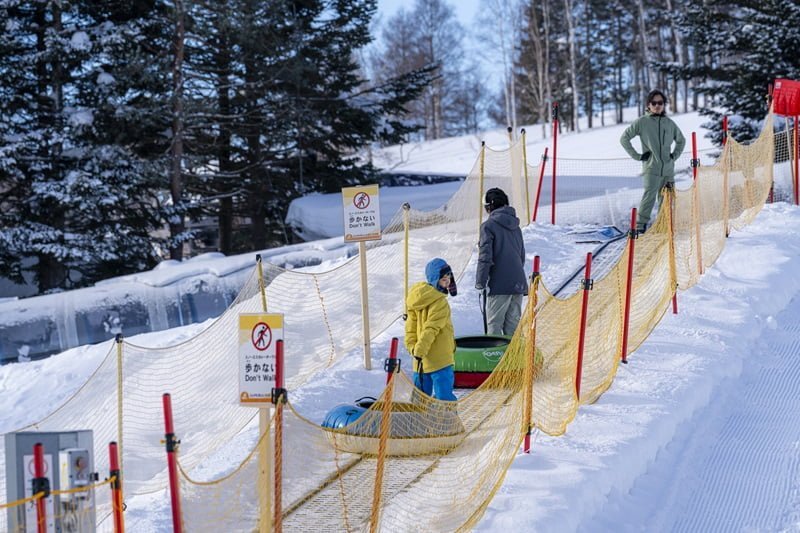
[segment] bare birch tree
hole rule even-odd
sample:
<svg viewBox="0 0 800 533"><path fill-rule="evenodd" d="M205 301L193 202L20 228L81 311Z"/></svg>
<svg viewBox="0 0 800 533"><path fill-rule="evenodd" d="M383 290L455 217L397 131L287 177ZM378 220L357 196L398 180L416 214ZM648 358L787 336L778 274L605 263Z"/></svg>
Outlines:
<svg viewBox="0 0 800 533"><path fill-rule="evenodd" d="M577 61L575 44L576 40L574 20L573 0L564 0L565 19L567 24L569 53L571 94L572 98L572 114L573 128L576 132L580 132L579 119L579 93L577 77Z"/></svg>

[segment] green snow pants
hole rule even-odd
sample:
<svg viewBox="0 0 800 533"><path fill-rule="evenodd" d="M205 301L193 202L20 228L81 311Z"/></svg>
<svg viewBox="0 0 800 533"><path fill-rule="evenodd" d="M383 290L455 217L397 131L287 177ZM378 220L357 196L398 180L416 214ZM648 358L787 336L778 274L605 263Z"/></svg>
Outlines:
<svg viewBox="0 0 800 533"><path fill-rule="evenodd" d="M637 229L642 232L649 222L653 208L657 201L660 203L660 194L663 187L669 183L674 185L674 176L670 175L669 176L647 175L643 176L644 191L638 211L637 220Z"/></svg>

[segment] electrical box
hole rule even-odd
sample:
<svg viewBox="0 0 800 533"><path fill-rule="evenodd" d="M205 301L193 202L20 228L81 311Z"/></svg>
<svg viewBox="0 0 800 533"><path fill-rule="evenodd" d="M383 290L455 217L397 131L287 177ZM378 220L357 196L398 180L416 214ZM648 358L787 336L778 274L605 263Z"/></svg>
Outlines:
<svg viewBox="0 0 800 533"><path fill-rule="evenodd" d="M92 479L90 466L91 462L88 449L82 448L67 448L69 449L59 451L60 479L60 490L64 491L81 488L85 487L91 483Z"/></svg>
<svg viewBox="0 0 800 533"><path fill-rule="evenodd" d="M44 447L45 473L51 489L62 491L86 487L96 480L93 455L93 432L88 430L57 432L25 432L9 433L5 435L6 494L7 502L13 502L32 495L31 481L34 477L33 460L33 446L40 442ZM91 491L59 495L52 494L45 501L47 517L46 532L51 533L95 532L96 517L94 495ZM36 532L36 507L33 501L25 505L9 508L6 514L8 531Z"/></svg>

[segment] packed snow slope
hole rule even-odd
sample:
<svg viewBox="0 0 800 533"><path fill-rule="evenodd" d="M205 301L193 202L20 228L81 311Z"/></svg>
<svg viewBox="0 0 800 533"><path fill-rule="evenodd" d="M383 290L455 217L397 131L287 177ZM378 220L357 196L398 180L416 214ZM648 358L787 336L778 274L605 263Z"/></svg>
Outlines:
<svg viewBox="0 0 800 533"><path fill-rule="evenodd" d="M625 366L621 364L613 385L593 406L583 406L563 437L536 436L531 455L520 455L510 470L502 490L493 500L478 530L555 531L795 531L800 530L800 471L799 467L800 417L796 385L800 375L800 278L796 274L800 259L800 209L784 204L767 205L751 226L732 234L721 257L694 288L678 294L678 315L668 314Z"/></svg>
<svg viewBox="0 0 800 533"><path fill-rule="evenodd" d="M796 467L800 437L800 416L793 389L798 369L795 362L800 328L800 278L795 274L800 253L800 209L781 203L767 206L750 226L732 233L719 260L691 290L678 293L678 315L668 313L645 343L619 369L612 387L593 405L583 406L563 437L534 436L532 454L518 456L476 530L551 531L788 531L800 529L800 470ZM0 432L9 431L41 418L82 385L110 347L104 344L73 349L43 361L0 366ZM392 336L403 337L403 323L396 323L372 341L373 371L365 371L359 349L291 395L293 405L312 420L321 421L332 406L380 393L385 377L380 369ZM542 256L544 284L554 287L583 262L588 246L575 244L566 227L538 224L524 229L527 257ZM164 491L127 500L126 522L130 531L171 531L169 497ZM474 257L451 302L457 335L483 331L474 284ZM231 470L257 439L257 427L252 425L191 473L198 479L211 479ZM134 337L136 344L155 346L173 345L203 329L202 324ZM611 129L584 137L587 144L605 144L610 154L620 134ZM401 355L403 369L410 368L406 353Z"/></svg>

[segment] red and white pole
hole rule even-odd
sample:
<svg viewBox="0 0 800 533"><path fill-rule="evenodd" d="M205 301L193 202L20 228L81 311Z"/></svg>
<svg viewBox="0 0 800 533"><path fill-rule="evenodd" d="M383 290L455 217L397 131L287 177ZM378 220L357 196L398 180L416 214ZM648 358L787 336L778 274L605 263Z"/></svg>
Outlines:
<svg viewBox="0 0 800 533"><path fill-rule="evenodd" d="M588 308L589 292L593 287L593 282L591 278L591 273L592 253L588 252L586 258L585 277L582 281L583 292L581 318L580 325L578 353L575 383L576 385L576 395L578 400L580 400L580 391L582 371L582 364L585 339Z"/></svg>
<svg viewBox="0 0 800 533"><path fill-rule="evenodd" d="M534 206L532 221L536 223L538 208L540 201L542 187L544 174L547 161L548 147L545 147L540 166L539 179L537 189L536 200Z"/></svg>
<svg viewBox="0 0 800 533"><path fill-rule="evenodd" d="M119 466L118 447L116 441L109 443L109 477L115 480L111 483L112 499L112 506L114 530L115 533L124 533L123 503L121 471Z"/></svg>
<svg viewBox="0 0 800 533"><path fill-rule="evenodd" d="M552 180L551 203L551 224L555 225L556 213L556 179L557 171L556 173L557 159L557 144L559 120L558 119L558 102L554 102L552 107L553 129L553 146L552 169Z"/></svg>
<svg viewBox="0 0 800 533"><path fill-rule="evenodd" d="M632 283L634 259L635 242L638 235L636 229L636 223L637 209L632 207L629 236L629 252L627 270L626 290L624 307L622 339L621 358L622 363L627 364L627 354L629 325L632 291Z"/></svg>
<svg viewBox="0 0 800 533"><path fill-rule="evenodd" d="M44 447L40 442L33 445L34 465L34 475L32 492L33 496L39 493L44 493L41 497L36 500L36 509L37 533L47 533L47 513L45 504L50 492L49 482L45 476L44 464Z"/></svg>
<svg viewBox="0 0 800 533"><path fill-rule="evenodd" d="M169 481L171 502L173 529L174 533L182 533L182 518L179 488L179 481L176 455L179 441L175 438L171 402L171 397L168 392L162 395L165 427L165 446L167 454Z"/></svg>

